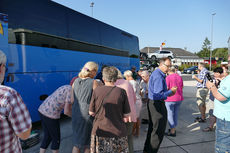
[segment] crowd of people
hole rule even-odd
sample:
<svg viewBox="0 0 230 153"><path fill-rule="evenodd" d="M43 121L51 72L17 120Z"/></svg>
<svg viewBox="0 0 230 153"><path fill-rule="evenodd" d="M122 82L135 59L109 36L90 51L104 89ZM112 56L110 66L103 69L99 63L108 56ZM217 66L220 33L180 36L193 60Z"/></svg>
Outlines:
<svg viewBox="0 0 230 153"><path fill-rule="evenodd" d="M147 134L143 150L144 153L157 153L164 136L169 136L176 137L176 129L178 121L178 112L181 104L184 99L183 94L183 80L177 66L172 66L171 58L162 58L159 62L159 66L151 74L146 70L139 70L137 73L135 67L133 67L122 74L119 69L113 66L104 66L98 74L98 64L94 62L89 62L85 63L77 77L74 78L69 85L64 85L55 90L52 94L45 99L38 109L44 133L40 148L40 153L45 153L47 148L51 143L51 149L53 153L58 153L61 141L60 129L60 125L59 121L62 110L64 109L64 113L72 118L72 138L73 146L72 153L79 153L83 150L86 153L104 153L106 152L133 153L133 136L139 137L141 121L148 123ZM206 120L205 112L206 110L205 101L210 90L210 97L215 106L214 112L210 118L210 125L202 131L212 131L215 121L217 125L216 132L216 153L229 152L230 126L230 104L229 100L230 94L230 78L226 71L222 67L214 69L214 81L208 80L206 76L208 71L202 63L197 66L200 71L198 76L192 76L197 82L197 103L201 116L194 119L203 124ZM19 139L27 139L30 135L32 125L29 113L19 93L13 89L0 84L0 153L21 153L22 151ZM0 82L2 83L5 75L6 67L6 55L0 50ZM166 130L167 121L170 128ZM230 56L228 62L230 66Z"/></svg>

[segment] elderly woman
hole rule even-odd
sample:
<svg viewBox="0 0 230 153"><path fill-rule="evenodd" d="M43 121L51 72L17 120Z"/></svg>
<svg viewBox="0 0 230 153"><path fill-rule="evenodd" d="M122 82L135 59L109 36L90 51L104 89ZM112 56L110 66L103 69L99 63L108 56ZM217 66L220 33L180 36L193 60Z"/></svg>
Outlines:
<svg viewBox="0 0 230 153"><path fill-rule="evenodd" d="M167 109L168 121L170 128L167 133L168 136L176 137L176 129L178 118L178 114L179 108L181 104L184 99L183 94L183 82L182 77L178 74L176 73L176 69L173 65L168 72L168 76L166 78L167 88L170 89L175 86L177 87L177 92L172 96L170 96L165 100L165 104Z"/></svg>
<svg viewBox="0 0 230 153"><path fill-rule="evenodd" d="M136 105L135 107L136 100L136 96L133 88L131 84L127 80L123 79L123 77L120 71L117 68L118 73L117 80L115 83L116 86L121 88L125 90L127 94L130 108L131 112L130 113L131 118L130 118L129 122L126 123L126 124L128 135L129 152L131 153L135 152L133 150L133 136L132 132L134 123L137 121L136 112Z"/></svg>
<svg viewBox="0 0 230 153"><path fill-rule="evenodd" d="M98 65L94 62L87 62L82 69L78 76L79 76L74 82L72 87L74 92L74 102L72 108L72 121L73 139L73 143L74 147L73 148L72 153L80 153L80 150L84 150L85 153L88 153L89 151L91 131L92 129L92 121L88 113L89 112L89 108L90 100L92 96L93 89L94 89L98 86L98 82L97 81L93 79L96 75L98 70Z"/></svg>
<svg viewBox="0 0 230 153"><path fill-rule="evenodd" d="M40 153L45 153L48 146L49 146L50 142L52 142L51 148L53 153L58 153L60 144L60 122L59 124L60 115L66 103L67 103L71 104L73 100L72 87L69 85L63 85L56 90L48 97L46 99L40 106L38 110L41 119L42 127L44 132L44 136L40 147Z"/></svg>
<svg viewBox="0 0 230 153"><path fill-rule="evenodd" d="M89 114L95 117L92 132L91 141L91 145L90 147L91 153L108 152L124 153L128 153L127 131L125 123L127 120L128 114L130 110L129 104L126 92L125 90L115 86L114 82L116 82L117 78L117 69L114 67L105 67L102 73L105 86L101 86L96 88L94 92L90 103Z"/></svg>
<svg viewBox="0 0 230 153"><path fill-rule="evenodd" d="M144 124L148 124L148 118L149 120L148 113L147 104L149 100L148 97L148 84L150 76L149 72L147 70L143 70L145 71L142 71L141 76L142 79L140 83L140 88L141 94L140 92L142 99L142 106L140 114L140 118L142 119L142 123Z"/></svg>
<svg viewBox="0 0 230 153"><path fill-rule="evenodd" d="M140 118L140 113L142 105L142 103L140 93L140 88L138 83L133 79L132 74L133 76L132 71L128 70L124 72L124 76L129 82L132 86L134 90L136 97L136 102L135 107L136 105L136 111L137 121L138 122L134 123L133 130L133 135L138 136L139 136L140 123L139 116Z"/></svg>

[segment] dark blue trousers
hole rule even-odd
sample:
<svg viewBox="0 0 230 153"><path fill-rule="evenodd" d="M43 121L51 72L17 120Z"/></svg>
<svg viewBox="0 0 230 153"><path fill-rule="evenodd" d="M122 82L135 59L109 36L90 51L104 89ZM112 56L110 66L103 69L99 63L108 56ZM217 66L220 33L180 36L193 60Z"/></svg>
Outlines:
<svg viewBox="0 0 230 153"><path fill-rule="evenodd" d="M165 106L165 103L166 102L157 100L157 101L150 100L147 105L149 117L149 125L146 140L144 146L144 152L149 153L157 153L164 136L167 123L167 110Z"/></svg>
<svg viewBox="0 0 230 153"><path fill-rule="evenodd" d="M44 133L44 135L40 148L45 149L47 149L49 145L51 142L52 141L51 149L54 150L58 150L60 146L60 126L59 119L52 119L45 116L40 113L39 113L40 115L42 126Z"/></svg>

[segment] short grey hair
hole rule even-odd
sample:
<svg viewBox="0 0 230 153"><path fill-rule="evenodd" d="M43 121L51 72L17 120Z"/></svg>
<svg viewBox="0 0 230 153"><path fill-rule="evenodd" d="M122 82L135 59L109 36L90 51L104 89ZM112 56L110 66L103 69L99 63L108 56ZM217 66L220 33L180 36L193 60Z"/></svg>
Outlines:
<svg viewBox="0 0 230 153"><path fill-rule="evenodd" d="M4 52L0 50L0 66L2 64L6 64L7 59L5 53Z"/></svg>
<svg viewBox="0 0 230 153"><path fill-rule="evenodd" d="M131 77L133 75L132 71L128 70L127 69L124 73L124 76L127 77Z"/></svg>
<svg viewBox="0 0 230 153"><path fill-rule="evenodd" d="M200 65L200 66L204 68L205 67L205 63L202 62L198 64Z"/></svg>
<svg viewBox="0 0 230 153"><path fill-rule="evenodd" d="M145 71L142 71L141 75L148 76L150 75L148 71L147 70L143 70Z"/></svg>
<svg viewBox="0 0 230 153"><path fill-rule="evenodd" d="M103 68L102 77L103 75L103 80L104 80L108 82L116 82L118 76L118 72L116 67L110 66L108 67Z"/></svg>
<svg viewBox="0 0 230 153"><path fill-rule="evenodd" d="M117 68L118 74L117 79L123 79L124 78L120 70Z"/></svg>
<svg viewBox="0 0 230 153"><path fill-rule="evenodd" d="M174 72L175 74L176 70L176 68L177 67L173 66L171 67L170 67L169 71L172 72Z"/></svg>
<svg viewBox="0 0 230 153"><path fill-rule="evenodd" d="M171 63L171 59L167 57L163 58L162 57L159 61L160 66L162 64L164 64L168 59Z"/></svg>

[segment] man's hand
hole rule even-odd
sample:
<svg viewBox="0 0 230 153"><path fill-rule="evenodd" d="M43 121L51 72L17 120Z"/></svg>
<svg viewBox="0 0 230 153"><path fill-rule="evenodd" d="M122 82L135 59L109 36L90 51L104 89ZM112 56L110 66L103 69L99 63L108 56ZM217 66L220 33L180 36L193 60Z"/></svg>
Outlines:
<svg viewBox="0 0 230 153"><path fill-rule="evenodd" d="M175 86L171 88L171 91L173 92L173 96L175 94L177 90L177 86Z"/></svg>

